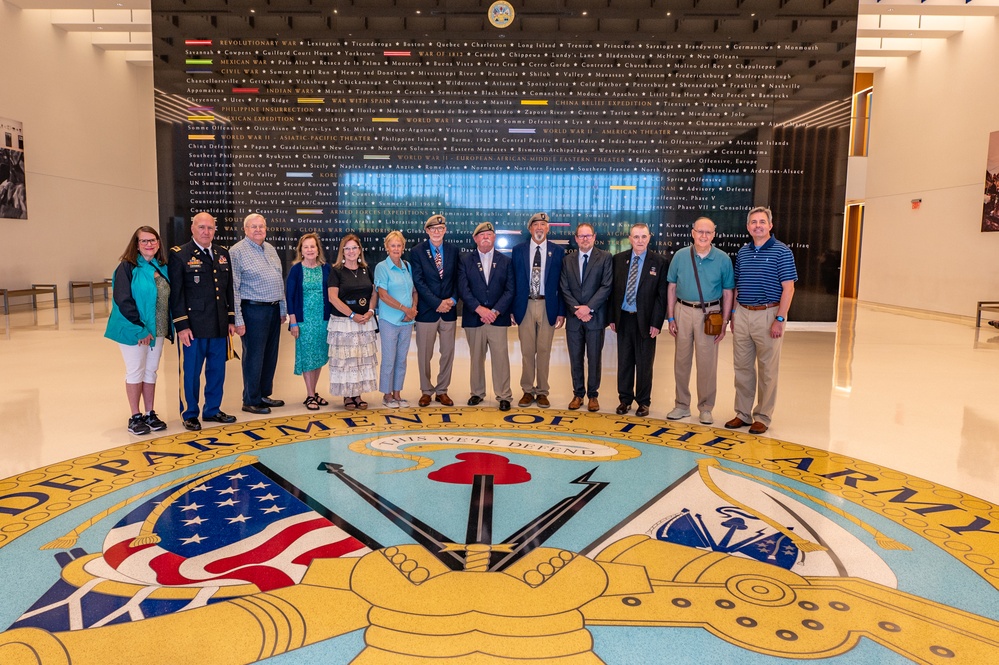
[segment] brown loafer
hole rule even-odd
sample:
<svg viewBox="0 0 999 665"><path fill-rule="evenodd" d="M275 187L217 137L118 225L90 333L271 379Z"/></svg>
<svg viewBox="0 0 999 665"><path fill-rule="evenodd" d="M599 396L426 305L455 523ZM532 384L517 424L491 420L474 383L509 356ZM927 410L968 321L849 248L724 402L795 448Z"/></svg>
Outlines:
<svg viewBox="0 0 999 665"><path fill-rule="evenodd" d="M636 411L636 416L641 417L645 417L649 415L650 411L649 406L645 405L640 405Z"/></svg>
<svg viewBox="0 0 999 665"><path fill-rule="evenodd" d="M435 396L436 401L444 406L450 407L454 405L453 400L445 393L440 393Z"/></svg>
<svg viewBox="0 0 999 665"><path fill-rule="evenodd" d="M536 401L539 407L544 408L550 408L551 404L547 396L543 395L537 395Z"/></svg>
<svg viewBox="0 0 999 665"><path fill-rule="evenodd" d="M621 402L615 409L615 413L618 415L623 415L629 412L631 407L630 403Z"/></svg>
<svg viewBox="0 0 999 665"><path fill-rule="evenodd" d="M424 407L429 406L432 400L431 396L428 394L422 394L418 402L419 407Z"/></svg>
<svg viewBox="0 0 999 665"><path fill-rule="evenodd" d="M567 408L571 410L576 410L582 407L583 401L582 397L574 396Z"/></svg>
<svg viewBox="0 0 999 665"><path fill-rule="evenodd" d="M768 429L768 426L763 423L759 421L754 421L754 422L748 431L752 434L756 435L765 433Z"/></svg>
<svg viewBox="0 0 999 665"><path fill-rule="evenodd" d="M590 412L595 412L599 410L600 406L598 401L596 397L589 398L587 409Z"/></svg>
<svg viewBox="0 0 999 665"><path fill-rule="evenodd" d="M526 407L531 405L535 400L534 395L529 393L524 393L524 394L518 403L518 407Z"/></svg>
<svg viewBox="0 0 999 665"><path fill-rule="evenodd" d="M725 423L725 428L733 429L737 429L745 426L751 424L744 421L737 416L731 420Z"/></svg>

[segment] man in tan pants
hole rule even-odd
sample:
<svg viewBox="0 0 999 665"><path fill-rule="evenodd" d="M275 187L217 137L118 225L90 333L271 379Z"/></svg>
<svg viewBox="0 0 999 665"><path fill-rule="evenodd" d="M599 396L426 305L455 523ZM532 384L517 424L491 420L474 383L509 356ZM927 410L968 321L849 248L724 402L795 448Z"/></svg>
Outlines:
<svg viewBox="0 0 999 665"><path fill-rule="evenodd" d="M696 356L699 423L713 424L712 412L717 392L717 362L720 343L725 335L733 300L734 276L731 259L722 251L712 246L716 226L708 217L701 217L694 222L692 232L693 244L677 252L671 261L667 276L667 320L669 333L676 339L674 359L675 389L675 408L666 415L671 421L691 416L691 393L689 387L691 369ZM722 311L723 323L721 334L710 336L704 333L704 312Z"/></svg>
<svg viewBox="0 0 999 665"><path fill-rule="evenodd" d="M735 261L736 302L731 321L734 339L735 403L736 416L724 425L728 428L740 428L750 424L749 433L762 434L768 430L776 401L780 354L787 314L792 300L797 273L793 256L789 248L771 236L772 214L769 208L758 207L751 210L746 225L753 241L740 248Z"/></svg>
<svg viewBox="0 0 999 665"><path fill-rule="evenodd" d="M529 240L514 247L512 251L512 268L514 273L515 293L513 304L513 315L518 328L522 354L522 367L521 384L523 396L518 403L518 407L527 407L536 401L539 407L549 408L549 367L554 331L565 324L564 307L559 283L564 252L563 248L547 239L549 220L546 213L540 212L533 215L528 222Z"/></svg>

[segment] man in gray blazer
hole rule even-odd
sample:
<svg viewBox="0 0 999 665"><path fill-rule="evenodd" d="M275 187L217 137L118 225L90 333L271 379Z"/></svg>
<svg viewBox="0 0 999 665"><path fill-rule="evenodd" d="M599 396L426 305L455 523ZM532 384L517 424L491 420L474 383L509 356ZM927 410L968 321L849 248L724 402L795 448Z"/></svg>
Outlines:
<svg viewBox="0 0 999 665"><path fill-rule="evenodd" d="M598 392L601 380L601 360L605 331L608 321L606 305L612 290L613 276L612 257L608 252L595 248L596 235L593 226L587 223L580 223L574 234L579 251L565 255L562 265L560 284L566 311L566 338L569 355L574 397L567 408L575 410L582 406L584 393L589 399L587 407L590 412L599 411ZM588 376L584 376L584 361Z"/></svg>

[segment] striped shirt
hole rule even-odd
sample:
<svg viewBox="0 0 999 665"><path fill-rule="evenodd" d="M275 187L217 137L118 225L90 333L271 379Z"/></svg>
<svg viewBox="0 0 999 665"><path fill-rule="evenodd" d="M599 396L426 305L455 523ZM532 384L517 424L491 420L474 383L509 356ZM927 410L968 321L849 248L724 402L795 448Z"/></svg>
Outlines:
<svg viewBox="0 0 999 665"><path fill-rule="evenodd" d="M792 252L786 245L772 237L759 248L751 242L740 248L737 254L734 269L738 303L751 306L779 302L783 291L782 282L789 281L797 281L798 277Z"/></svg>
<svg viewBox="0 0 999 665"><path fill-rule="evenodd" d="M280 316L286 316L285 286L282 265L275 249L270 243L257 244L247 237L233 245L229 252L232 266L235 312L235 325L244 326L241 308L241 300L249 300L263 302L280 302Z"/></svg>

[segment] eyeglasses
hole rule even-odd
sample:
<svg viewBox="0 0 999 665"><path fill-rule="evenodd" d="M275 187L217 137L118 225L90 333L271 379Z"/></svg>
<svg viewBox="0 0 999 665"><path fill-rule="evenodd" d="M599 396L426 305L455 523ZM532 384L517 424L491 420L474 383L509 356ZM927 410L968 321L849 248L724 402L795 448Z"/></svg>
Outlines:
<svg viewBox="0 0 999 665"><path fill-rule="evenodd" d="M695 234L702 235L712 235L716 232L712 230L695 230L693 231Z"/></svg>
<svg viewBox="0 0 999 665"><path fill-rule="evenodd" d="M151 245L159 243L159 239L155 238L151 239L138 239L138 243L140 244Z"/></svg>
<svg viewBox="0 0 999 665"><path fill-rule="evenodd" d="M584 240L592 238L595 236L592 234L577 234L575 238Z"/></svg>
<svg viewBox="0 0 999 665"><path fill-rule="evenodd" d="M437 232L441 232L445 231L445 226L443 225L437 225L439 226L429 227L427 231L432 233Z"/></svg>

